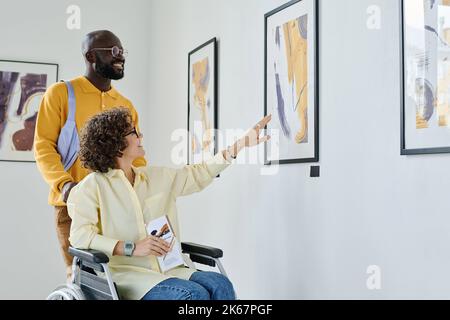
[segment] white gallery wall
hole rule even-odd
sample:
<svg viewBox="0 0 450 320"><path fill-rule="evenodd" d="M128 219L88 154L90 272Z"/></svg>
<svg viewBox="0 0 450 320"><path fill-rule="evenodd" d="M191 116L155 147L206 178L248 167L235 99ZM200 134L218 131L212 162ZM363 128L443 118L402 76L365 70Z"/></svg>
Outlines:
<svg viewBox="0 0 450 320"><path fill-rule="evenodd" d="M114 83L120 92L132 100L141 117L141 125L148 126L148 74L142 70L148 70L148 33L147 20L149 4L144 0L133 0L133 5L124 5L123 1L111 0L89 1L85 0L67 1L42 0L36 1L23 0L13 1L0 0L2 43L0 47L0 60L14 60L59 63L60 79L68 80L83 74L85 69L81 48L81 42L84 35L93 30L108 29L116 33L130 53L126 65L126 75L124 80ZM65 282L65 268L60 253L54 225L54 210L47 203L48 187L43 180L34 163L18 163L0 162L0 242L3 248L0 255L0 299L43 299L58 285ZM77 5L81 11L81 25L79 30L69 30L66 23L71 15L65 12L70 5Z"/></svg>
<svg viewBox="0 0 450 320"><path fill-rule="evenodd" d="M258 165L237 165L225 171L213 185L203 192L178 201L184 239L222 247L225 253L224 264L241 298L276 299L337 299L450 298L450 202L447 197L450 187L450 155L400 156L400 127L399 0L320 0L320 155L321 179L309 178L309 165L301 164L281 166L276 176L262 176ZM188 52L214 36L219 40L219 128L248 128L263 116L264 82L264 14L284 3L278 0L152 0L150 12L150 31L147 38L150 44L149 123L146 134L150 159L153 164L170 165L172 148L178 144L170 139L176 128L185 128L187 120L187 66ZM368 277L367 270L372 264L381 268L381 290L369 290L366 284ZM371 5L380 10L381 29L368 29L367 24L372 11Z"/></svg>
<svg viewBox="0 0 450 320"><path fill-rule="evenodd" d="M237 165L230 167L206 191L178 200L183 240L221 247L225 251L224 265L241 299L336 299L450 298L450 204L446 193L450 190L450 155L400 157L400 129L399 0L320 0L320 154L321 178L309 178L309 164L280 165L277 175L261 176L262 165ZM264 14L284 3L279 0L133 0L128 3L115 0L12 1L0 0L2 40L0 59L59 63L61 79L70 79L83 73L84 65L80 51L80 42L85 33L98 29L109 29L116 33L130 52L126 67L126 78L114 85L133 101L140 115L148 157L152 164L172 166L171 152L178 142L170 140L173 130L187 127L187 53L215 35L219 41L219 128L248 128L263 116L264 86ZM0 162L0 242L3 248L0 258L0 299L42 299L55 287L64 281L64 269L54 228L54 212L46 203L48 189L33 163ZM67 7L74 4L81 8L81 30L66 29ZM368 290L366 283L369 276L366 272L371 264L381 268L381 290ZM381 9L381 28L374 30L367 28L368 8L374 5Z"/></svg>

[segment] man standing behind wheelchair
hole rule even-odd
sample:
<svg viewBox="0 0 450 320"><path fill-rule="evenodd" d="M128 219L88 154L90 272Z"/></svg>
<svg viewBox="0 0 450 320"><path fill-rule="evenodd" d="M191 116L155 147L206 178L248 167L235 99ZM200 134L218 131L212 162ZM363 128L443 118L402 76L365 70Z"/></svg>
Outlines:
<svg viewBox="0 0 450 320"><path fill-rule="evenodd" d="M93 172L73 188L67 201L68 211L72 221L69 240L72 246L79 249L92 249L102 251L110 257L109 268L122 298L136 300L232 300L236 298L232 283L224 275L214 272L198 271L192 268L180 267L161 273L156 259L170 252L169 244L160 238L147 234L146 225L150 221L167 214L176 236L180 237L176 206L176 198L198 192L208 186L220 172L227 168L243 148L255 146L268 140L269 136L260 137L260 132L267 124L271 120L271 116L265 117L245 135L228 148L218 153L211 159L201 164L185 166L181 169L148 166L136 168L132 164L134 160L145 155L142 143L142 134L133 126L130 112L124 108L115 108L92 117L82 130L79 156L83 166Z"/></svg>

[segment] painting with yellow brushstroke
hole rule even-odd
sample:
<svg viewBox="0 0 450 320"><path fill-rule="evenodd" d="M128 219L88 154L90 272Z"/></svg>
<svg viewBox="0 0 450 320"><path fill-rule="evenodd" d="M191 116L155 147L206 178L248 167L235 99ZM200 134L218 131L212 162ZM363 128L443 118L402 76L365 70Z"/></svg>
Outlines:
<svg viewBox="0 0 450 320"><path fill-rule="evenodd" d="M450 133L450 0L408 0L403 2L404 19L404 58L404 103L403 108L404 120L404 132L402 132L402 152L415 154L414 150L427 153L434 153L428 149L449 147Z"/></svg>
<svg viewBox="0 0 450 320"><path fill-rule="evenodd" d="M215 99L215 38L190 53L189 66L189 151L188 163L200 163L206 160L214 154L215 150L214 138L215 120L215 110L216 106Z"/></svg>
<svg viewBox="0 0 450 320"><path fill-rule="evenodd" d="M297 19L287 22L283 26L276 29L276 33L283 32L284 36L285 56L283 57L287 62L287 68L288 82L291 87L294 98L290 107L294 113L299 124L300 128L292 133L285 120L286 116L283 101L281 95L278 104L278 113L280 121L284 134L295 143L299 144L308 142L308 133L307 129L308 125L307 116L308 107L307 102L308 87L307 78L307 64L308 60L307 43L307 14ZM274 66L276 76L279 77L276 63ZM278 33L275 39L279 39ZM282 46L280 42L276 44Z"/></svg>
<svg viewBox="0 0 450 320"><path fill-rule="evenodd" d="M273 120L270 129L278 130L279 142L279 159L281 163L285 161L312 162L317 161L317 133L315 119L316 106L315 95L316 91L315 64L315 40L316 36L315 23L316 19L315 6L315 1L292 1L292 6L284 7L280 11L276 10L266 16L266 113L273 114Z"/></svg>

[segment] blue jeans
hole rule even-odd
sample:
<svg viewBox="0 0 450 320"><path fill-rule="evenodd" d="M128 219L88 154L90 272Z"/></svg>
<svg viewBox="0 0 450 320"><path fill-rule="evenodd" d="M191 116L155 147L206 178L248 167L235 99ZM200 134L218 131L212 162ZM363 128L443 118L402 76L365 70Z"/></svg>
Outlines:
<svg viewBox="0 0 450 320"><path fill-rule="evenodd" d="M234 300L236 299L233 286L229 279L221 274L215 272L197 271L192 274L189 280L185 280L177 278L170 278L163 281L152 288L141 300Z"/></svg>

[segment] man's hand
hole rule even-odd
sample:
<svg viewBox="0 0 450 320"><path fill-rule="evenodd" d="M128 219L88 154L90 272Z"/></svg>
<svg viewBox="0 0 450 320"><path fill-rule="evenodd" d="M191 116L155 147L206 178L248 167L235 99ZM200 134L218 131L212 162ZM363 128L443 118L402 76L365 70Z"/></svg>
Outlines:
<svg viewBox="0 0 450 320"><path fill-rule="evenodd" d="M66 203L70 193L71 189L77 185L77 183L73 182L68 182L66 183L65 183L61 191L63 202L65 202Z"/></svg>

